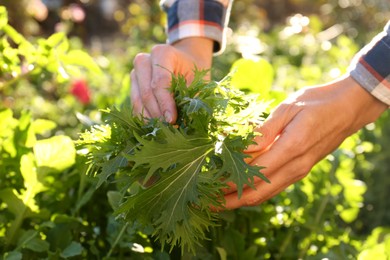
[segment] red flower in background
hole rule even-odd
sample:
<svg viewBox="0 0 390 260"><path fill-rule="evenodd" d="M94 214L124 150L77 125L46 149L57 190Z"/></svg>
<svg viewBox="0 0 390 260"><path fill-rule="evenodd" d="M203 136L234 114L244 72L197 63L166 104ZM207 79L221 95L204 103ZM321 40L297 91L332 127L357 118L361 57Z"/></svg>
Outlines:
<svg viewBox="0 0 390 260"><path fill-rule="evenodd" d="M90 95L90 91L87 82L83 79L78 79L74 81L73 82L71 85L70 93L78 99L81 103L85 105L90 103L91 99Z"/></svg>

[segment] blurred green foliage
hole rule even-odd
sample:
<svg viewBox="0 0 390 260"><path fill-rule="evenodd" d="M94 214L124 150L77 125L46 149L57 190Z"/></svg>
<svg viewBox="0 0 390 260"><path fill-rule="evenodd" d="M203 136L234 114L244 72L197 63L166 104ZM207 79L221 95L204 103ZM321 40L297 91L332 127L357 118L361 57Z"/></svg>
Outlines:
<svg viewBox="0 0 390 260"><path fill-rule="evenodd" d="M164 15L159 9L157 1L136 1L124 2L113 16L118 26L117 35L85 41L86 30L78 30L83 26L60 16L60 22L70 25L60 32L43 37L39 33L39 23L18 5L25 5L28 1L1 1L10 12L10 25L4 7L0 11L0 259L180 259L180 248L169 252L159 251L160 246L149 236L153 230L141 230L137 224L125 224L113 218L118 186L105 184L95 191L96 179L86 175L85 162L71 141L77 139L80 132L88 126L105 120L98 110L122 103L129 93L132 59L138 52L148 52L155 42L164 42ZM195 257L185 255L182 259L388 259L390 250L390 205L389 153L390 139L389 112L385 113L379 120L346 140L341 147L318 164L306 178L260 206L221 213L223 218L220 227L213 229ZM290 92L304 86L318 84L331 80L345 72L354 54L382 28L389 16L389 2L377 0L363 1L352 0L310 1L302 0L272 1L235 0L230 25L234 32L228 35L228 46L224 54L214 58L213 78L219 80L231 70L255 64L258 70L246 69L236 75L237 87L261 93L266 100L272 100L271 109ZM83 79L92 95L89 103L81 103L71 91L75 81ZM26 20L16 26L15 17Z"/></svg>

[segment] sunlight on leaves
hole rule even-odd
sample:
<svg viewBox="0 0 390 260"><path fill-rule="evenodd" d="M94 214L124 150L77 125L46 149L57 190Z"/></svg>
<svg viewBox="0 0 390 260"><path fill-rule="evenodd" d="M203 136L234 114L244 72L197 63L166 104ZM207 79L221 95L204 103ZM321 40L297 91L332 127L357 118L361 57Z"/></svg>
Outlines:
<svg viewBox="0 0 390 260"><path fill-rule="evenodd" d="M74 144L70 137L64 136L55 136L48 139L41 140L37 141L33 148L34 149L34 153L38 167L44 167L58 171L62 171L71 166L75 163L76 151Z"/></svg>

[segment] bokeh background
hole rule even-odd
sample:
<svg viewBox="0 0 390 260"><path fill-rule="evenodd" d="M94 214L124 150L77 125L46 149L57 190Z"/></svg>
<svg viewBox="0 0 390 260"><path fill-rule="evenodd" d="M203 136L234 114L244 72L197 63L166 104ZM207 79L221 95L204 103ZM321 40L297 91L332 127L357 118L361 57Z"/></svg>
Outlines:
<svg viewBox="0 0 390 260"><path fill-rule="evenodd" d="M130 91L130 74L133 59L138 52L149 52L155 43L165 43L165 14L161 11L158 1L124 0L0 0L8 14L8 21L3 11L0 20L0 259L180 259L180 249L162 251L150 235L150 230L123 223L113 217L113 205L120 189L112 181L96 189L94 176L86 176L85 160L72 142L91 125L104 123L104 117L100 110L126 102ZM390 149L390 116L386 111L382 117L346 140L341 147L318 164L306 178L260 206L223 213L220 227L210 232L211 241L205 241L196 256L182 256L183 259L386 259L390 258ZM224 53L214 58L212 78L218 80L225 76L233 67L238 68L231 84L245 91L259 93L265 100L272 101L270 109L290 93L302 87L324 83L345 74L354 55L380 31L390 18L390 1L383 0L235 0L227 34L227 46Z"/></svg>

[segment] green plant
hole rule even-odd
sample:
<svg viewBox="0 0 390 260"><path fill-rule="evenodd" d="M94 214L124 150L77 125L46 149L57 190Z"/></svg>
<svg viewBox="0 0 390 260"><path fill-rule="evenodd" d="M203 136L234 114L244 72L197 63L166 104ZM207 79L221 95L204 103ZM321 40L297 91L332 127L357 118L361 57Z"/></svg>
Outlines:
<svg viewBox="0 0 390 260"><path fill-rule="evenodd" d="M151 227L125 221L114 214L125 195L137 191L134 186L125 193L128 177L121 171L102 178L97 190L98 178L86 175L87 167L84 157L79 155L87 151L80 149L76 152L72 140L77 139L77 134L92 124L100 124L103 130L105 120L109 119L109 113L102 113L96 108L120 107L129 93L131 61L136 53L149 51L152 42L145 39L150 37L162 42L162 30L152 26L143 11L155 9L137 8L146 2L132 4L130 27L139 24L142 28L133 30L128 40L117 39L107 46L108 52L102 53L85 49L80 39L59 33L47 38L22 36L8 25L5 9L0 7L0 74L0 99L0 259L245 259L388 259L388 227L390 223L388 177L389 168L388 149L390 145L389 116L388 111L376 122L346 140L340 148L315 166L309 175L277 196L259 206L218 213L215 227L203 231L208 239L195 244L195 254L184 252L178 247L161 249L161 243L156 241ZM302 30L287 37L281 33L287 27L291 29L291 21L260 35L260 41L265 47L263 53L237 61L234 66L233 82L245 91L254 91L267 100L275 100L269 106L274 106L289 92L299 87L327 81L344 72L358 46L355 41L339 35L322 43L318 35L327 25L313 15ZM212 73L214 78L222 78L229 73L232 64L241 57L236 44L230 44L224 54L216 58ZM91 104L80 104L69 92L69 85L81 75L91 90ZM71 52L89 56L86 61L96 64L90 66L72 61L77 55L66 56ZM360 31L365 37L376 33ZM356 28L343 25L350 33ZM156 132L163 139L162 130ZM141 15L142 19L137 21L136 15ZM254 62L257 70L251 69ZM97 73L95 66L102 71ZM153 16L160 21L160 16ZM169 128L174 133L178 130Z"/></svg>
<svg viewBox="0 0 390 260"><path fill-rule="evenodd" d="M171 249L176 245L181 246L183 252L188 250L195 254L195 244L199 244L206 238L205 231L216 225L217 213L211 211L210 207L223 208L222 189L227 187L226 182L236 183L239 197L245 185L252 186L255 177L266 178L259 173L260 167L246 165L244 158L243 150L251 143L254 136L254 127L261 122L263 111L260 104L253 95L245 95L241 92L230 88L229 76L219 82L206 82L202 79L208 71L195 71L195 77L189 87L183 76L172 76L172 89L178 109L178 120L174 126L155 119L149 119L133 116L130 105L126 104L121 110L109 110L106 124L97 126L82 134L79 144L89 150L87 155L91 163L91 173L99 178L98 186L109 178L114 182L121 182L120 193L117 203L116 214L130 222L153 227L153 234L163 246L170 243ZM110 178L113 174L117 178Z"/></svg>
<svg viewBox="0 0 390 260"><path fill-rule="evenodd" d="M43 118L55 121L67 134L76 136L77 129L74 129L77 124L76 111L84 111L89 105L78 102L71 94L71 84L75 79L101 78L103 73L101 68L87 52L79 48L73 48L71 42L64 33L60 32L52 35L46 39L40 38L33 40L27 39L8 24L7 10L0 5L0 78L0 87L1 99L0 108L11 108L18 117L23 110L29 110L34 118Z"/></svg>
<svg viewBox="0 0 390 260"><path fill-rule="evenodd" d="M46 231L55 227L56 216L53 215L52 221L43 221L50 218L50 211L42 210L41 205L54 203L62 193L60 188L57 195L47 191L53 185L53 181L64 172L68 171L75 163L76 157L76 150L72 140L66 136L60 135L45 139L37 140L36 136L49 132L57 126L54 122L46 120L32 120L29 113L24 112L19 120L14 118L11 110L2 110L0 114L1 121L0 148L0 170L2 174L0 180L0 190L1 210L0 217L3 223L0 227L0 233L3 235L0 242L5 259L21 259L22 253L26 251L25 255L37 256L41 253L49 250L50 244L44 235ZM38 198L45 190L49 196ZM80 253L82 248L78 242L72 242L74 246L78 245ZM65 247L62 255L67 252ZM26 221L30 224L25 225Z"/></svg>

